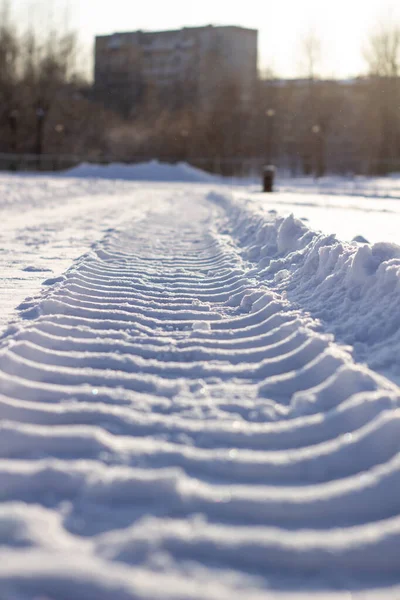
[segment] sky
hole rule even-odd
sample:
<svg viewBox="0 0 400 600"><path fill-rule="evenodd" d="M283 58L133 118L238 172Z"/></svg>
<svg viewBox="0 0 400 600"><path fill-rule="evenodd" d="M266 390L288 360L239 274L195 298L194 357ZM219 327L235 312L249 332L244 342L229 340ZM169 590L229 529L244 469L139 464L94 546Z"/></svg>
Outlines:
<svg viewBox="0 0 400 600"><path fill-rule="evenodd" d="M202 0L198 2L187 0L112 0L107 2L100 0L11 0L13 7L19 8L21 16L33 20L36 14L42 18L43 9L51 12L53 21L68 16L69 21L78 31L87 55L90 55L94 35L119 31L158 30L210 24L218 25L229 24L259 29L259 69L271 68L279 77L294 77L303 75L300 47L302 40L312 29L322 42L321 61L321 75L343 78L366 72L363 50L369 33L381 19L389 19L400 22L400 2L391 0L279 0L274 2L270 0Z"/></svg>

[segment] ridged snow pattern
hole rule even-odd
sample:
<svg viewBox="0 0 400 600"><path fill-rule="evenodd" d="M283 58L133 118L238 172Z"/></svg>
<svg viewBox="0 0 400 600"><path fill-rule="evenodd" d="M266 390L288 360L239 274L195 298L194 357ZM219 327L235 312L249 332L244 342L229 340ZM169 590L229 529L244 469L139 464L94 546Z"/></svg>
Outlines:
<svg viewBox="0 0 400 600"><path fill-rule="evenodd" d="M352 589L355 596L395 598L400 569L400 413L397 387L354 362L347 348L336 346L331 336L316 332L316 322L255 279L229 234L229 211L199 194L194 201L181 197L160 199L141 222L128 222L123 230L111 232L52 286L42 298L28 300L20 309L24 320L10 327L0 349L0 598L102 599L211 598L220 599L286 597L351 597L342 591Z"/></svg>

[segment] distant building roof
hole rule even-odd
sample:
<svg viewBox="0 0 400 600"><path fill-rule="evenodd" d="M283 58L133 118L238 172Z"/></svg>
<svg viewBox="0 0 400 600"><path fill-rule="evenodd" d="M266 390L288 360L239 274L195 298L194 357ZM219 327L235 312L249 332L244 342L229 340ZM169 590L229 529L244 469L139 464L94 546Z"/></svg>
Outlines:
<svg viewBox="0 0 400 600"><path fill-rule="evenodd" d="M166 30L158 30L154 31L146 30L140 30L128 31L116 32L108 34L102 34L95 36L99 38L102 37L123 36L130 35L134 33L145 35L158 35L178 33L184 31L199 31L209 29L232 29L249 32L258 33L259 30L235 25L216 25L208 24L210 25L187 27L183 27L178 29Z"/></svg>

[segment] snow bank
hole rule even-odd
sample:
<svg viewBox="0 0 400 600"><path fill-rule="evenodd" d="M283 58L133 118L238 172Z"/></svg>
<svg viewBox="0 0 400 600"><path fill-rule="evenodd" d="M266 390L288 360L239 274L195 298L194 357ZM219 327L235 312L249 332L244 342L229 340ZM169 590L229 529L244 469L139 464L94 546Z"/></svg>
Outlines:
<svg viewBox="0 0 400 600"><path fill-rule="evenodd" d="M271 289L285 294L289 300L323 322L326 329L334 334L340 342L352 345L357 360L367 362L369 366L397 379L400 375L398 356L400 351L400 246L388 243L378 243L371 245L362 242L346 243L340 242L335 235L328 235L310 230L304 222L295 218L291 215L285 218L277 215L275 211L268 213L262 212L249 202L230 200L225 196L210 193L211 198L229 208L233 217L233 233L244 249L244 257L254 264L254 275Z"/></svg>
<svg viewBox="0 0 400 600"><path fill-rule="evenodd" d="M203 171L199 169L182 162L176 164L162 163L156 160L130 165L115 163L107 165L99 165L84 163L64 173L63 176L68 176L82 178L90 178L111 179L133 181L174 182L178 182L209 183L218 181L217 177Z"/></svg>

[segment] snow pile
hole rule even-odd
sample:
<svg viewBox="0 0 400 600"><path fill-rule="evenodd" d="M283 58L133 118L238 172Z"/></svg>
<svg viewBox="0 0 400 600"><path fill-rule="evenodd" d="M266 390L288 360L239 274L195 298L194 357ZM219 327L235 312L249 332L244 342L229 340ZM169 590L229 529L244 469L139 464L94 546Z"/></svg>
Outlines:
<svg viewBox="0 0 400 600"><path fill-rule="evenodd" d="M114 163L107 165L99 165L84 163L64 173L63 176L68 176L80 178L93 178L135 181L172 182L209 183L218 181L217 177L187 164L182 162L175 164L163 163L156 160L129 165L124 164Z"/></svg>
<svg viewBox="0 0 400 600"><path fill-rule="evenodd" d="M239 203L211 193L210 197L229 207L235 216L233 229L235 237L244 248L243 256L254 264L254 273L260 282L278 292L284 292L288 299L320 320L343 343L353 346L357 360L366 361L369 366L396 378L400 377L400 366L398 358L400 351L400 246L388 243L365 244L361 242L347 243L340 242L335 235L327 235L310 230L305 223L291 216L283 218L273 211L266 215L249 202L247 207L242 208Z"/></svg>

